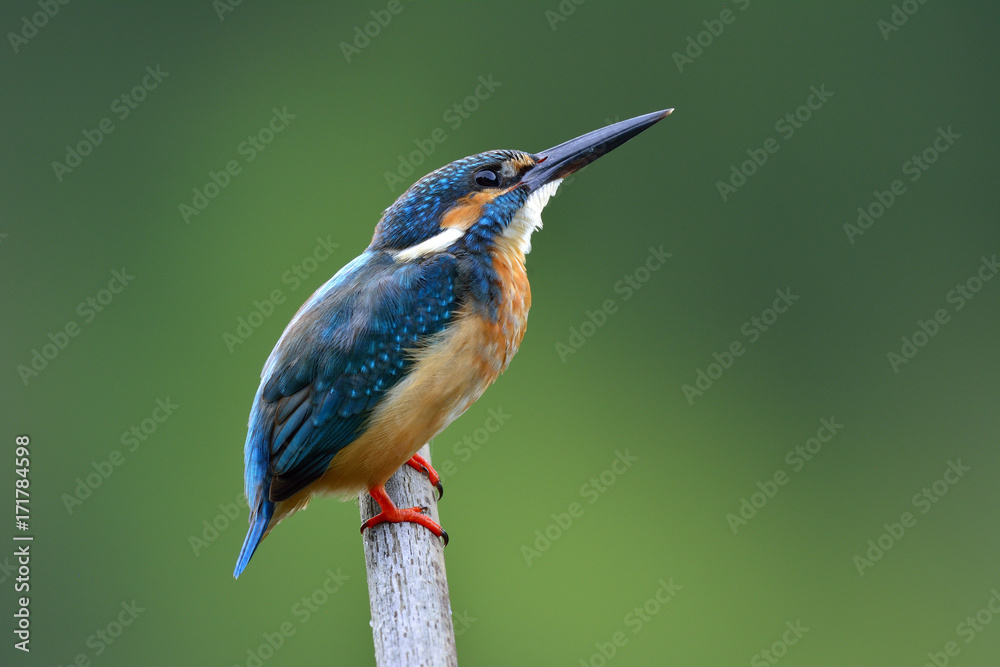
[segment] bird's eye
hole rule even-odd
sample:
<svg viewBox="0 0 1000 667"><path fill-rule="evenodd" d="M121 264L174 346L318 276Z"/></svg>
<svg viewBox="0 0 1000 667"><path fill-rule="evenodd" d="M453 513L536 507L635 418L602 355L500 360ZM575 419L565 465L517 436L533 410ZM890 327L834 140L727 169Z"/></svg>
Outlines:
<svg viewBox="0 0 1000 667"><path fill-rule="evenodd" d="M475 180L476 184L485 187L498 187L500 182L499 175L493 170L485 169L475 173Z"/></svg>

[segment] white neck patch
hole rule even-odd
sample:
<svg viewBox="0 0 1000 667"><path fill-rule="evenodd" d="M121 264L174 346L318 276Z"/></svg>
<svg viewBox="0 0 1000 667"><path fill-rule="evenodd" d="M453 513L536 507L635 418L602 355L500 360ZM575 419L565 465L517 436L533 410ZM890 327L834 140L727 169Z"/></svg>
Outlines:
<svg viewBox="0 0 1000 667"><path fill-rule="evenodd" d="M464 231L456 228L449 228L442 231L433 237L411 247L396 252L394 255L396 261L404 262L420 258L447 249L450 245L464 234Z"/></svg>
<svg viewBox="0 0 1000 667"><path fill-rule="evenodd" d="M501 236L509 245L527 255L531 249L530 237L533 232L543 227L541 214L549 199L554 195L563 179L558 179L550 182L530 194L524 205L517 212ZM446 228L431 238L411 247L397 251L392 255L397 262L412 261L445 250L464 235L465 230L454 228Z"/></svg>
<svg viewBox="0 0 1000 667"><path fill-rule="evenodd" d="M524 206L517 212L509 225L504 231L502 236L525 255L531 251L531 234L543 226L541 214L548 201L555 193L563 179L555 179L530 194Z"/></svg>

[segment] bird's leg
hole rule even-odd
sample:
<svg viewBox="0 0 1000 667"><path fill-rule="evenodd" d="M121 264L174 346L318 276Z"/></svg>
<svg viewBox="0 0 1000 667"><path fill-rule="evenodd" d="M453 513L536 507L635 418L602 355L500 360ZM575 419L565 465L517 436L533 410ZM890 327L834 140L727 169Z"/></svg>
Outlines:
<svg viewBox="0 0 1000 667"><path fill-rule="evenodd" d="M369 519L361 526L361 531L385 522L395 523L404 522L411 522L424 526L437 536L442 538L446 546L449 540L448 536L441 526L425 514L425 508L417 507L402 509L398 508L388 496L384 486L380 485L369 489L369 493L380 507L380 513Z"/></svg>
<svg viewBox="0 0 1000 667"><path fill-rule="evenodd" d="M427 474L430 482L438 491L438 500L440 501L443 497L443 486L440 479L440 476L427 460L418 454L414 454L406 463L419 472L423 472Z"/></svg>

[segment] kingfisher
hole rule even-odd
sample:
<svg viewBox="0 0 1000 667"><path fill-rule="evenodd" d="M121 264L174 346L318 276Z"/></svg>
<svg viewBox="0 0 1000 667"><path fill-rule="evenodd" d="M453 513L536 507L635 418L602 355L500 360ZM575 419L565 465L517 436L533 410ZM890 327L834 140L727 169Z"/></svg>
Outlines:
<svg viewBox="0 0 1000 667"><path fill-rule="evenodd" d="M316 291L296 312L266 361L250 413L245 449L245 491L249 508L249 528L233 573L238 579L260 543L281 520L307 505L313 495L335 495L348 500L367 490L382 510L362 525L362 532L385 522L411 522L423 525L447 544L447 533L420 508L398 508L383 487L396 470L407 464L425 473L441 495L440 477L417 451L469 408L508 366L524 337L531 296L525 266L532 233L542 227L541 212L563 179L665 118L673 108L611 124L536 154L515 150L492 150L457 160L421 178L384 211L368 248Z"/></svg>

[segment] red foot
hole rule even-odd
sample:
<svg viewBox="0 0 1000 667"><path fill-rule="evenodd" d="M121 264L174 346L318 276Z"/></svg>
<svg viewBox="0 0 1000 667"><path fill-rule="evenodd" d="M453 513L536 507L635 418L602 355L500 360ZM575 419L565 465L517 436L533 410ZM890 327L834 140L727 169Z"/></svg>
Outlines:
<svg viewBox="0 0 1000 667"><path fill-rule="evenodd" d="M425 472L428 476L430 483L439 491L438 500L443 499L443 486L440 480L440 476L427 460L418 454L416 454L406 463L419 472Z"/></svg>
<svg viewBox="0 0 1000 667"><path fill-rule="evenodd" d="M361 531L385 522L395 523L404 522L411 522L424 526L437 536L443 539L446 547L449 540L447 533L435 522L424 513L424 508L417 507L401 509L396 506L386 493L384 486L379 486L368 490L370 494L382 509L380 513L366 521L361 527Z"/></svg>

